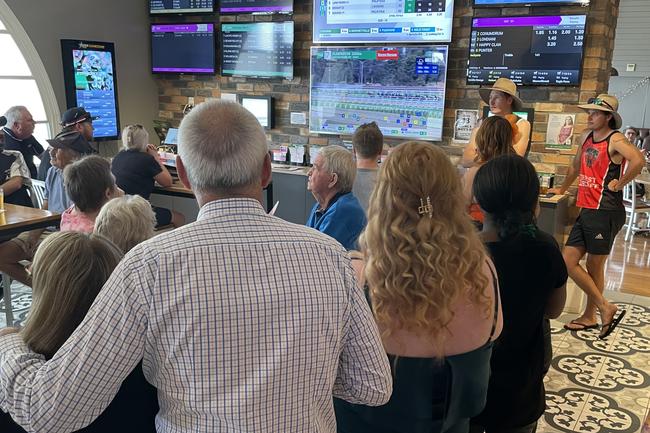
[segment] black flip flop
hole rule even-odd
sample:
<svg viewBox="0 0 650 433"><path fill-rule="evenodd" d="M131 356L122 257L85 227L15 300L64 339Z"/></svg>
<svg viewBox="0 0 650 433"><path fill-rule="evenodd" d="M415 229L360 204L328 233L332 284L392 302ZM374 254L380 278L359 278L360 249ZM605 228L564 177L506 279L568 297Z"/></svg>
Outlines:
<svg viewBox="0 0 650 433"><path fill-rule="evenodd" d="M570 323L564 325L564 329L571 331L580 331L585 330L596 329L600 326L596 323L597 324L588 325L583 323L576 320L573 320L569 322ZM580 328L569 328L568 325L572 325L570 324L581 326Z"/></svg>
<svg viewBox="0 0 650 433"><path fill-rule="evenodd" d="M613 319L610 323L602 325L602 329L606 331L598 337L599 339L603 340L607 338L614 330L618 325L624 317L626 313L626 310L622 310L617 317L613 318Z"/></svg>

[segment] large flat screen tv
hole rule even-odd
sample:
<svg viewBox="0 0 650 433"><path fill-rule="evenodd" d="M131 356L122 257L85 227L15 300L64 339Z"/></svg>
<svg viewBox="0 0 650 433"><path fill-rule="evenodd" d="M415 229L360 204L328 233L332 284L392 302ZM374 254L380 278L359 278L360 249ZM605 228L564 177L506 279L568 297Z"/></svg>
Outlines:
<svg viewBox="0 0 650 433"><path fill-rule="evenodd" d="M226 23L222 25L221 51L222 55L222 76L235 76L259 78L278 78L289 79L293 78L293 58L294 24L291 20L284 22Z"/></svg>
<svg viewBox="0 0 650 433"><path fill-rule="evenodd" d="M214 25L207 23L192 24L188 23L181 23L177 24L151 24L152 73L159 73L215 74L215 46Z"/></svg>
<svg viewBox="0 0 650 433"><path fill-rule="evenodd" d="M248 13L261 14L268 13L293 13L293 0L221 0L220 5L220 13Z"/></svg>
<svg viewBox="0 0 650 433"><path fill-rule="evenodd" d="M191 14L214 13L214 0L149 0L150 8L150 15L173 14Z"/></svg>
<svg viewBox="0 0 650 433"><path fill-rule="evenodd" d="M553 15L551 16L529 16L481 18L473 18L471 32L467 76L467 84L487 84L495 82L499 77L506 77L521 85L544 85L577 86L580 82L584 45L586 15Z"/></svg>
<svg viewBox="0 0 650 433"><path fill-rule="evenodd" d="M67 107L83 107L94 116L99 118L93 121L94 131L94 139L98 141L105 140L114 140L118 138L120 132L115 61L114 43L76 40L61 40L64 77Z"/></svg>
<svg viewBox="0 0 650 433"><path fill-rule="evenodd" d="M585 6L589 5L590 0L473 0L474 7L507 7L530 6L565 5L578 5Z"/></svg>
<svg viewBox="0 0 650 433"><path fill-rule="evenodd" d="M370 43L447 42L451 41L454 0L435 0L423 1L417 0L395 1L357 0L352 1L330 0L314 0L313 5L313 43Z"/></svg>
<svg viewBox="0 0 650 433"><path fill-rule="evenodd" d="M360 124L375 121L385 136L437 141L441 140L443 121L448 50L446 46L362 47L311 47L310 132L328 134L351 135Z"/></svg>

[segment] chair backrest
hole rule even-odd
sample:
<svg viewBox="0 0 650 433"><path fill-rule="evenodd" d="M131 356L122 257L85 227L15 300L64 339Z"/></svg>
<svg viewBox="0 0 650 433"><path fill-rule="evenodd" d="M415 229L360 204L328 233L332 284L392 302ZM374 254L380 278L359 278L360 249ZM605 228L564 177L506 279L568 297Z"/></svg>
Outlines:
<svg viewBox="0 0 650 433"><path fill-rule="evenodd" d="M635 194L634 193L634 189L633 182L630 182L624 186L623 189L623 200L626 202L632 202L634 198Z"/></svg>
<svg viewBox="0 0 650 433"><path fill-rule="evenodd" d="M32 179L31 182L32 183L31 190L31 196L34 207L42 209L45 199L45 182L40 180Z"/></svg>

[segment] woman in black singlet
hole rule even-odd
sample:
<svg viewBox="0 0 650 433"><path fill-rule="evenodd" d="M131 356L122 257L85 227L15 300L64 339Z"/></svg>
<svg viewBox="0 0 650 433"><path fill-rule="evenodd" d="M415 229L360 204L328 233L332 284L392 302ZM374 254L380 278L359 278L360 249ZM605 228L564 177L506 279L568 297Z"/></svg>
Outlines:
<svg viewBox="0 0 650 433"><path fill-rule="evenodd" d="M458 175L445 153L429 143L407 142L395 148L381 168L370 200L368 227L361 237L364 265L361 261L355 261L361 284L367 279L367 293L391 364L394 383L391 400L382 407L368 407L335 400L338 431L344 433L408 433L467 432L470 418L480 412L485 404L493 339L499 335L502 324L497 283L492 264L467 214Z"/></svg>

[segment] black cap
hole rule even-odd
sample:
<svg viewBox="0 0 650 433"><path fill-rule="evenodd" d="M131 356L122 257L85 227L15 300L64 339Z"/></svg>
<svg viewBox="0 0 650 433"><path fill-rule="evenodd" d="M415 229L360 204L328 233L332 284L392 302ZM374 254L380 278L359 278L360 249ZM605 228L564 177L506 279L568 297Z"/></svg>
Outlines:
<svg viewBox="0 0 650 433"><path fill-rule="evenodd" d="M0 127L5 126L7 122L7 120L5 116L0 116Z"/></svg>
<svg viewBox="0 0 650 433"><path fill-rule="evenodd" d="M95 151L81 133L74 131L60 133L52 139L47 140L51 146L58 149L63 148L67 148L75 151L81 154L90 154L95 153Z"/></svg>
<svg viewBox="0 0 650 433"><path fill-rule="evenodd" d="M67 127L83 122L87 121L91 121L96 119L99 117L93 117L82 107L75 107L67 110L62 116L61 126Z"/></svg>

